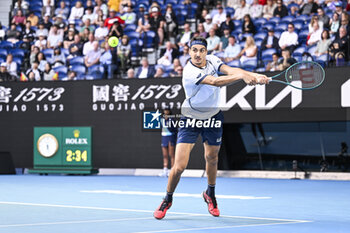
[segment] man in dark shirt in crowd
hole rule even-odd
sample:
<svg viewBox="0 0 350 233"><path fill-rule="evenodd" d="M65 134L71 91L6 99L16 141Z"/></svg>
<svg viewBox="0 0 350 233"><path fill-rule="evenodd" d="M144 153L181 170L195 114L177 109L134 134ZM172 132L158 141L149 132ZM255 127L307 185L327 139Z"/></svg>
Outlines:
<svg viewBox="0 0 350 233"><path fill-rule="evenodd" d="M330 53L332 57L336 60L343 58L346 61L350 60L349 59L349 40L346 27L340 27L339 32L339 37L338 37L335 39L330 47L331 49Z"/></svg>
<svg viewBox="0 0 350 233"><path fill-rule="evenodd" d="M282 18L288 15L288 10L286 6L284 5L282 0L278 0L277 2L277 6L274 11L273 14L274 17L278 17Z"/></svg>
<svg viewBox="0 0 350 233"><path fill-rule="evenodd" d="M0 70L0 82L7 81L13 81L14 79L9 73L7 70L7 65L4 61L4 63L1 63Z"/></svg>
<svg viewBox="0 0 350 233"><path fill-rule="evenodd" d="M70 59L77 56L82 56L83 44L84 43L81 43L80 35L76 34L74 37L74 41L69 47L69 52L70 54L68 58Z"/></svg>
<svg viewBox="0 0 350 233"><path fill-rule="evenodd" d="M297 63L296 59L295 59L292 57L291 56L290 50L286 49L282 50L282 55L283 59L279 62L279 67L278 65L279 70L284 70L286 69L295 63Z"/></svg>
<svg viewBox="0 0 350 233"><path fill-rule="evenodd" d="M318 6L317 3L314 2L314 0L308 0L308 2L304 4L301 8L298 13L301 15L308 15L317 13Z"/></svg>
<svg viewBox="0 0 350 233"><path fill-rule="evenodd" d="M268 34L264 39L261 44L261 49L262 51L267 49L274 48L277 52L279 49L278 39L274 34L274 29L269 29Z"/></svg>

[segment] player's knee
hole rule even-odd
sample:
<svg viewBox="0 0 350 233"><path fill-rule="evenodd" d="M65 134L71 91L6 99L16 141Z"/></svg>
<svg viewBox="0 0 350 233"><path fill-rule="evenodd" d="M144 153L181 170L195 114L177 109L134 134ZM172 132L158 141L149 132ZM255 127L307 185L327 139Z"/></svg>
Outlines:
<svg viewBox="0 0 350 233"><path fill-rule="evenodd" d="M180 175L184 172L185 168L185 166L183 166L173 165L175 166L171 169L174 169L174 171L176 175Z"/></svg>
<svg viewBox="0 0 350 233"><path fill-rule="evenodd" d="M208 154L206 155L205 156L206 160L208 164L212 165L216 165L218 162L218 155L216 154Z"/></svg>

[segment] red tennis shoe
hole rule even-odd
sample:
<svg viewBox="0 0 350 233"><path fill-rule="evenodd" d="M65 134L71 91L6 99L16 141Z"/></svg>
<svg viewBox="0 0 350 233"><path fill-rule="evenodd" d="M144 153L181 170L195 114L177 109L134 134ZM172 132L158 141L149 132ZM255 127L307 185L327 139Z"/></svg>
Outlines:
<svg viewBox="0 0 350 233"><path fill-rule="evenodd" d="M154 215L155 218L159 220L164 218L168 209L172 206L172 202L168 202L164 200L163 200L159 207L155 210Z"/></svg>
<svg viewBox="0 0 350 233"><path fill-rule="evenodd" d="M219 217L220 213L219 208L218 210L216 199L215 197L213 198L207 195L205 191L202 194L203 197L205 202L208 204L208 209L209 213L215 217Z"/></svg>

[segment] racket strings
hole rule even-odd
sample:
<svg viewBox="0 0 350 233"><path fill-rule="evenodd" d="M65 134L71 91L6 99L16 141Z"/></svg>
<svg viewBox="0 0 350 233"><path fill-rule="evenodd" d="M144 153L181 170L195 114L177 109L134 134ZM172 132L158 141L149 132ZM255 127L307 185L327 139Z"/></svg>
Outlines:
<svg viewBox="0 0 350 233"><path fill-rule="evenodd" d="M294 81L301 81L301 88L310 88L315 87L319 85L323 82L324 78L324 73L323 69L319 64L310 62L311 63L301 63L291 67L287 72L286 75L286 80L289 84L290 83Z"/></svg>

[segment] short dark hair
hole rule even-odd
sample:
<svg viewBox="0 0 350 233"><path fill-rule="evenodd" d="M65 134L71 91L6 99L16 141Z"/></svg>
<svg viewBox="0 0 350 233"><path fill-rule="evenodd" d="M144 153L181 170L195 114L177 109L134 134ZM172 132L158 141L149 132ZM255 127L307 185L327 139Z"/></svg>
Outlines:
<svg viewBox="0 0 350 233"><path fill-rule="evenodd" d="M204 37L198 36L194 37L193 37L190 42L190 46L193 42L194 41L199 41L203 43L203 45L204 43L206 48L207 46L207 41Z"/></svg>

